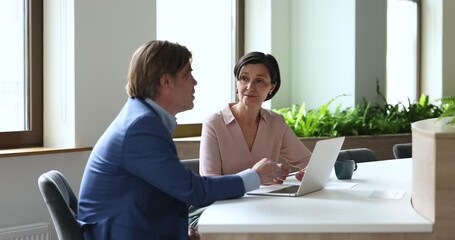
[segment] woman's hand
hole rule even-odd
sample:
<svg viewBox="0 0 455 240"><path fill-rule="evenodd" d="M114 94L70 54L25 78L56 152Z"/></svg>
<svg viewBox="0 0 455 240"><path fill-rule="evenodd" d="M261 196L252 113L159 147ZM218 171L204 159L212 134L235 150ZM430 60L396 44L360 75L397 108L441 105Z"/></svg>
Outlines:
<svg viewBox="0 0 455 240"><path fill-rule="evenodd" d="M277 165L281 168L281 172L282 176L277 178L273 179L274 184L281 184L285 181L287 177L290 172L290 168L285 164L279 164Z"/></svg>
<svg viewBox="0 0 455 240"><path fill-rule="evenodd" d="M306 168L302 169L300 169L295 175L296 179L300 181L302 181L303 178L305 174L306 170Z"/></svg>

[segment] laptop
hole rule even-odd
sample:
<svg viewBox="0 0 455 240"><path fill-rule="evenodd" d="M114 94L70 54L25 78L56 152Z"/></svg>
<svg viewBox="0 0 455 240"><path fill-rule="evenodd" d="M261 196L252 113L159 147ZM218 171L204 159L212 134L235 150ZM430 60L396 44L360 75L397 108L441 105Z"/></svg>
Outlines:
<svg viewBox="0 0 455 240"><path fill-rule="evenodd" d="M264 186L258 189L246 193L252 195L284 196L300 196L320 190L324 188L328 181L338 155L340 151L345 138L346 137L338 137L318 141L315 146L306 171L304 177L300 183L300 185L288 185L284 184L280 185L276 185Z"/></svg>

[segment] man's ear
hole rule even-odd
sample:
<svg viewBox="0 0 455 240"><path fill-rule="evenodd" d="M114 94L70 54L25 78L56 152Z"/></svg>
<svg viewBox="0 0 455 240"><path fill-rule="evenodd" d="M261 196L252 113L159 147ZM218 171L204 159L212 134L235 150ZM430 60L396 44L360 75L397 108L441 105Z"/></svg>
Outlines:
<svg viewBox="0 0 455 240"><path fill-rule="evenodd" d="M162 88L166 88L170 86L171 84L171 78L169 74L163 74L160 78L160 85Z"/></svg>

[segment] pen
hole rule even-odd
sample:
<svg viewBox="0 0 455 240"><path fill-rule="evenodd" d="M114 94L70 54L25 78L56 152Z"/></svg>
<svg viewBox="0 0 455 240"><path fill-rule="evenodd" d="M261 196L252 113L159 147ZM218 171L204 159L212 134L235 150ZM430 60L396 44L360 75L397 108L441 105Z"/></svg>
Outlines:
<svg viewBox="0 0 455 240"><path fill-rule="evenodd" d="M288 174L288 178L290 176L293 176L297 174L298 172L297 170L296 172L292 172Z"/></svg>

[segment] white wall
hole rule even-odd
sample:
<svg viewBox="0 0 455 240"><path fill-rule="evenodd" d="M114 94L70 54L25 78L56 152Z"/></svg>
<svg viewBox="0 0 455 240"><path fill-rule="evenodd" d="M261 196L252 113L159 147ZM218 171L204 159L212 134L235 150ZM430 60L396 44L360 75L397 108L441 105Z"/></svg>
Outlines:
<svg viewBox="0 0 455 240"><path fill-rule="evenodd" d="M132 54L142 43L156 38L155 13L155 1L143 0L136 0L132 2L117 0L81 1L67 0L65 1L45 1L45 70L44 74L45 84L44 102L45 120L45 137L44 141L46 146L66 147L79 146L93 146L95 142L115 116L123 105L127 98L125 90L127 72Z"/></svg>
<svg viewBox="0 0 455 240"><path fill-rule="evenodd" d="M277 0L271 2L271 9L274 9L271 13L271 51L279 63L281 79L281 85L279 90L271 101L271 107L276 109L289 106L291 102L292 77L291 75L292 63L291 56L293 52L291 35L292 31L291 20L291 1L287 0L275 1Z"/></svg>
<svg viewBox="0 0 455 240"><path fill-rule="evenodd" d="M53 169L61 171L65 176L75 192L78 195L82 174L89 152L73 152L71 153L48 154L32 156L0 158L0 189L1 193L0 202L0 228L23 225L40 222L52 222L49 213L40 193L37 182L38 177L43 173ZM54 229L52 228L53 239L56 239Z"/></svg>
<svg viewBox="0 0 455 240"><path fill-rule="evenodd" d="M286 0L284 1L247 1L246 13L252 15L247 15L246 51L259 50L272 53L279 60L283 85L276 97L270 101L272 108L288 107L292 104L305 102L307 109L316 108L336 96L343 94L350 95L339 99L331 106L334 107L340 103L347 107L363 102L364 98L373 102L382 101L376 91L376 81L385 93L386 53L386 0L351 0L343 1L321 0Z"/></svg>
<svg viewBox="0 0 455 240"><path fill-rule="evenodd" d="M455 30L452 23L455 21L455 17L452 13L455 8L455 2L448 0L426 0L422 1L422 15L422 64L421 68L422 80L422 93L429 95L432 100L438 99L444 96L455 96L455 69L452 64L455 60L455 48L453 45L455 41Z"/></svg>
<svg viewBox="0 0 455 240"><path fill-rule="evenodd" d="M45 17L44 72L45 145L57 147L92 146L110 123L123 105L127 97L125 90L127 72L130 59L135 49L145 42L155 38L155 1L145 0L126 1L120 0L100 0L96 1L82 0L68 0L56 1L44 0ZM77 194L82 174L89 152L79 152L0 158L0 188L2 192L0 200L0 228L22 225L38 222L51 222L50 216L39 192L37 183L38 175L53 168L62 171Z"/></svg>
<svg viewBox="0 0 455 240"><path fill-rule="evenodd" d="M245 2L245 30L244 41L245 39L244 49L245 53L253 51L260 51L265 53L269 53L275 55L272 51L272 9L272 0L249 0ZM271 108L271 101L264 102L262 106L265 108Z"/></svg>
<svg viewBox="0 0 455 240"><path fill-rule="evenodd" d="M74 87L75 83L74 48L74 0L55 1L43 0L44 14L43 20L44 38L44 50L43 54L44 58L43 70L44 92L43 96L44 100L44 144L48 146L62 146L71 147L75 145L75 133L74 129L75 123L75 107Z"/></svg>
<svg viewBox="0 0 455 240"><path fill-rule="evenodd" d="M351 94L351 96L341 99L349 105L354 104L355 87L355 0L343 1L319 0L315 1L287 0L276 1L266 0L253 0L246 1L245 52L256 50L273 54L279 62L282 79L282 84L279 92L272 100L263 104L264 107L280 108L289 106L292 104L305 102L309 108L318 107L332 98L341 94ZM336 43L332 39L337 39Z"/></svg>
<svg viewBox="0 0 455 240"><path fill-rule="evenodd" d="M442 33L443 27L442 22L443 18L442 11L442 6L443 2L439 0L426 0L421 2L423 6L422 14L422 18L426 20L422 22L422 79L423 81L421 86L422 92L430 96L432 99L440 97L442 94L442 40Z"/></svg>
<svg viewBox="0 0 455 240"><path fill-rule="evenodd" d="M443 60L443 79L442 96L455 96L455 69L454 65L455 59L455 47L453 46L455 42L455 28L453 24L455 21L455 16L453 13L453 9L455 9L455 1L444 0L443 11L442 15L444 16L443 23Z"/></svg>
<svg viewBox="0 0 455 240"><path fill-rule="evenodd" d="M319 107L322 104L327 102L334 97L341 94L349 94L351 95L340 100L352 106L355 95L354 81L355 83L355 49L356 44L355 33L356 28L355 19L355 0L341 1L321 0L323 1L292 1L291 6L291 14L292 18L291 27L291 44L292 48L291 59L291 74L292 80L291 103L299 103L306 102L307 109Z"/></svg>
<svg viewBox="0 0 455 240"><path fill-rule="evenodd" d="M156 38L155 14L155 1L145 0L126 1L122 0L101 0L93 1L87 0L83 1L77 0L75 7L76 12L75 25L75 64L76 68L75 95L75 117L76 145L93 145L103 131L116 115L127 99L125 88L127 80L127 72L132 54L141 44Z"/></svg>
<svg viewBox="0 0 455 240"><path fill-rule="evenodd" d="M355 11L356 21L355 28L355 95L355 104L363 103L363 99L373 102L384 103L376 92L377 82L383 94L386 95L386 89L385 85L386 77L386 62L387 40L387 0L356 0Z"/></svg>

